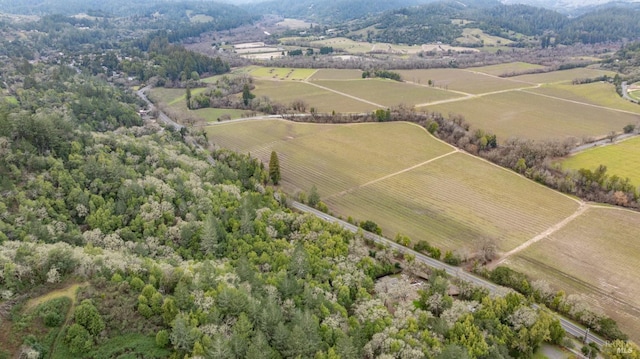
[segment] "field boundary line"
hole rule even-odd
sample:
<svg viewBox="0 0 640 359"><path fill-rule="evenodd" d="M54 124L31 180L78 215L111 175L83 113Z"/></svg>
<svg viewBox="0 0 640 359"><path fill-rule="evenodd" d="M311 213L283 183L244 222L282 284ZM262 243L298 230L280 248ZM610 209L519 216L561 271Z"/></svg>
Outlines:
<svg viewBox="0 0 640 359"><path fill-rule="evenodd" d="M603 109L618 112L635 115L640 115L640 113L615 108L592 104L587 103L574 100L567 99L553 96L544 94L537 93L529 91L526 91L526 89L518 89L518 91L539 96L545 97L553 99L572 103L582 105Z"/></svg>
<svg viewBox="0 0 640 359"><path fill-rule="evenodd" d="M310 75L306 78L302 80L302 82L306 82L310 80L309 79L315 75L319 70L320 69L315 69L315 71Z"/></svg>
<svg viewBox="0 0 640 359"><path fill-rule="evenodd" d="M342 92L311 82L307 81L302 81L302 83L305 83L328 91L333 92L340 95L351 98L358 101L372 105L378 107L385 108L389 106L387 106L381 105L361 98Z"/></svg>
<svg viewBox="0 0 640 359"><path fill-rule="evenodd" d="M517 82L522 83L534 85L537 84L537 83L520 80L517 80L510 77L502 77L495 75L490 74L472 70L466 69L462 69L462 71L464 71L480 75L484 75L490 77L513 82Z"/></svg>
<svg viewBox="0 0 640 359"><path fill-rule="evenodd" d="M462 91L455 90L445 89L435 86L431 86L420 83L412 82L414 81L408 81L406 80L402 82L409 84L422 87L439 90L440 91L456 93L465 96L473 96L473 94L464 92Z"/></svg>
<svg viewBox="0 0 640 359"><path fill-rule="evenodd" d="M401 170L384 176L368 182L331 195L324 198L329 199L338 196L342 196L349 193L362 188L395 176L412 170L440 159L457 152L460 150L455 149L452 151L436 157Z"/></svg>
<svg viewBox="0 0 640 359"><path fill-rule="evenodd" d="M550 227L544 231L501 256L498 261L491 265L493 267L497 266L504 262L508 258L513 255L525 249L543 239L548 237L554 233L562 229L569 223L584 213L592 206L586 203L582 203L578 209L572 214L564 219L560 222Z"/></svg>
<svg viewBox="0 0 640 359"><path fill-rule="evenodd" d="M538 88L542 86L541 84L530 84L533 86L520 87L518 88L499 90L482 93L476 94L469 94L466 96L450 99L435 101L428 103L416 104L414 107L416 108L442 104L452 102L469 100L478 98L482 97L518 91L527 92L524 90Z"/></svg>

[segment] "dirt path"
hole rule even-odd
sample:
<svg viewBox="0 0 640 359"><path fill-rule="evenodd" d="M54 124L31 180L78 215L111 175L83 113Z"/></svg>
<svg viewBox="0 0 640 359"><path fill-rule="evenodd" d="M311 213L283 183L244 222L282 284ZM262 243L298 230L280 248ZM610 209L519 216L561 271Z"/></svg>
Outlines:
<svg viewBox="0 0 640 359"><path fill-rule="evenodd" d="M390 107L384 105L378 104L364 99L342 92L311 82L307 81L303 81L303 82L322 89L353 99L358 101L372 105L383 108Z"/></svg>
<svg viewBox="0 0 640 359"><path fill-rule="evenodd" d="M390 174L384 176L368 182L331 195L324 198L329 199L335 197L342 196L352 192L356 190L373 184L378 182L389 178L412 170L452 154L459 152L456 148L455 150L428 160L423 162Z"/></svg>
<svg viewBox="0 0 640 359"><path fill-rule="evenodd" d="M548 228L548 229L515 248L508 252L502 255L498 260L493 262L488 266L492 269L504 262L508 258L513 255L527 248L533 244L547 237L556 232L564 227L569 223L584 213L588 209L592 207L586 203L581 203L578 209L571 215L560 222Z"/></svg>

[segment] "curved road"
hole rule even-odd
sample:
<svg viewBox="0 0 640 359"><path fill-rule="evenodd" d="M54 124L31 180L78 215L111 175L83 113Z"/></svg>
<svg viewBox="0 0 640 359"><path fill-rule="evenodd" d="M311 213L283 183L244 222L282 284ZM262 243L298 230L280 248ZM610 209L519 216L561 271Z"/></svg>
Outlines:
<svg viewBox="0 0 640 359"><path fill-rule="evenodd" d="M439 261L401 245L387 238L364 231L365 237L372 240L377 243L385 245L406 254L411 254L419 261L435 269L443 270L448 274L488 289L490 293L497 294L506 293L513 290L497 285L473 274L466 272L460 268L449 265ZM344 228L352 232L357 232L361 228L303 204L299 202L293 201L290 206L299 211L311 214L326 221L339 224ZM558 314L554 313L559 320L566 332L578 338L583 338L586 331L584 327L580 326ZM164 113L157 108L159 120L178 131L185 127L175 122ZM150 110L157 109L148 99L144 93L151 87L147 86L137 91L137 95L146 102ZM604 345L606 341L590 333L587 337L587 342L594 342L600 346ZM208 155L207 161L212 165L215 165L215 160ZM203 148L192 139L188 142L199 148ZM532 306L537 309L539 306L535 304Z"/></svg>

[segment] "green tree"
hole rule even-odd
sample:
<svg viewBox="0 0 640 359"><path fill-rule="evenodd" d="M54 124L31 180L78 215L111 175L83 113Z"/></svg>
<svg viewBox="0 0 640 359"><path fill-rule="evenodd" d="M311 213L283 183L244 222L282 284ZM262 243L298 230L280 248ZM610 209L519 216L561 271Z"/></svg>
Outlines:
<svg viewBox="0 0 640 359"><path fill-rule="evenodd" d="M89 332L81 325L75 323L70 326L66 333L65 340L69 347L70 351L74 354L85 353L91 349L93 345L93 340Z"/></svg>
<svg viewBox="0 0 640 359"><path fill-rule="evenodd" d="M191 109L191 101L192 95L191 90L189 86L187 86L186 89L186 104L188 109Z"/></svg>
<svg viewBox="0 0 640 359"><path fill-rule="evenodd" d="M255 95L251 93L251 90L249 84L245 84L243 87L242 98L243 98L243 102L245 106L249 106L251 100L255 98Z"/></svg>
<svg viewBox="0 0 640 359"><path fill-rule="evenodd" d="M307 201L307 204L312 207L315 207L320 201L320 197L316 186L312 185Z"/></svg>
<svg viewBox="0 0 640 359"><path fill-rule="evenodd" d="M87 299L82 301L82 302L75 310L74 316L76 323L82 326L92 335L97 335L105 329L105 324L97 309L89 299Z"/></svg>
<svg viewBox="0 0 640 359"><path fill-rule="evenodd" d="M274 185L278 185L279 182L281 178L280 168L279 164L279 160L276 152L272 151L270 158L269 165L269 177Z"/></svg>

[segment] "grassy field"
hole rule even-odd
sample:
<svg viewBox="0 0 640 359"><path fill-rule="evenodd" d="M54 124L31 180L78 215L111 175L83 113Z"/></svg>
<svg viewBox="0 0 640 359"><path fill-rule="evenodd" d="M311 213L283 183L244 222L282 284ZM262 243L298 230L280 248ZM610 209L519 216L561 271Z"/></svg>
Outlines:
<svg viewBox="0 0 640 359"><path fill-rule="evenodd" d="M314 41L310 44L315 47L329 46L338 49L343 50L349 53L367 53L371 51L374 45L366 42L359 42L351 40L347 38L339 37L329 39Z"/></svg>
<svg viewBox="0 0 640 359"><path fill-rule="evenodd" d="M457 249L474 246L474 241L484 237L495 238L500 250L510 250L558 222L575 211L578 206L575 201L502 169L462 153L455 153L415 169L356 190L348 194L327 199L327 203L332 211L345 217L350 215L359 220L370 219L381 225L385 234L391 237L400 232L409 236L414 240L425 240L444 249Z"/></svg>
<svg viewBox="0 0 640 359"><path fill-rule="evenodd" d="M638 258L640 258L640 241L638 241L638 223L640 223L640 213L617 209L599 208L592 208L551 236L533 245L518 255L507 260L506 264L529 275L533 278L543 278L556 287L562 288L568 293L586 293L587 299L619 322L621 328L635 340L640 340L640 276L638 276Z"/></svg>
<svg viewBox="0 0 640 359"><path fill-rule="evenodd" d="M640 114L640 106L624 99L618 95L613 84L602 82L595 82L587 84L575 85L568 83L545 85L539 88L528 90L529 91L570 100L582 102L634 112Z"/></svg>
<svg viewBox="0 0 640 359"><path fill-rule="evenodd" d="M362 79L360 80L347 81L331 80L318 80L313 82L322 86L379 104L386 107L395 106L399 104L413 105L459 97L462 95L418 85L408 84L386 79Z"/></svg>
<svg viewBox="0 0 640 359"><path fill-rule="evenodd" d="M262 78L266 78L284 80L305 80L314 74L318 70L312 69L290 68L276 68L262 67L258 67L254 69L249 73L252 77Z"/></svg>
<svg viewBox="0 0 640 359"><path fill-rule="evenodd" d="M225 116L229 116L229 119L236 119L246 117L245 115L246 111L242 110L231 109L209 108L205 108L201 109L195 110L192 112L197 116L202 118L208 122L214 122L221 118Z"/></svg>
<svg viewBox="0 0 640 359"><path fill-rule="evenodd" d="M640 186L640 137L635 137L616 144L592 148L567 158L561 162L563 168L574 169L587 168L592 170L602 164L607 167L609 175L616 175L622 178L628 177L635 186Z"/></svg>
<svg viewBox="0 0 640 359"><path fill-rule="evenodd" d="M300 99L304 100L310 107L314 107L319 112L329 113L333 111L341 113L352 112L358 113L371 111L377 108L376 106L347 97L306 83L290 81L255 80L256 87L253 92L257 96L268 96L272 101L288 104L295 100Z"/></svg>
<svg viewBox="0 0 640 359"><path fill-rule="evenodd" d="M477 94L495 91L533 86L528 84L512 80L499 78L477 72L455 69L429 69L427 70L404 70L398 71L404 80L424 85L428 85L430 79L434 87L473 94Z"/></svg>
<svg viewBox="0 0 640 359"><path fill-rule="evenodd" d="M362 70L346 69L321 69L316 71L310 79L311 80L356 80L362 78Z"/></svg>
<svg viewBox="0 0 640 359"><path fill-rule="evenodd" d="M576 79L593 78L605 75L612 77L616 75L614 72L596 69L586 68L576 68L567 70L536 74L523 75L511 77L511 79L534 83L541 84L563 82L570 82Z"/></svg>
<svg viewBox="0 0 640 359"><path fill-rule="evenodd" d="M481 29L475 28L464 28L462 36L456 39L459 42L463 44L482 44L485 46L491 46L506 45L514 42L508 39L490 35L485 33Z"/></svg>
<svg viewBox="0 0 640 359"><path fill-rule="evenodd" d="M473 127L483 129L495 133L499 140L516 137L540 140L549 139L561 139L569 137L574 137L578 138L596 136L603 136L612 131L619 131L626 125L630 123L636 123L638 119L637 115L565 101L518 91L483 96L462 101L430 106L426 109L446 114L451 113L462 114Z"/></svg>
<svg viewBox="0 0 640 359"><path fill-rule="evenodd" d="M213 143L245 153L249 152L267 164L272 150L277 151L280 161L283 185L290 192L301 190L308 191L312 185L316 185L322 197L326 197L360 185L452 151L451 147L433 138L423 129L416 125L405 123L372 123L348 125L325 125L294 123L279 120L231 123L207 127L208 137Z"/></svg>
<svg viewBox="0 0 640 359"><path fill-rule="evenodd" d="M490 75L499 76L506 73L510 73L523 71L535 69L539 69L544 68L544 66L533 64L521 62L511 62L513 63L508 63L471 68L467 69L470 70L485 73Z"/></svg>

